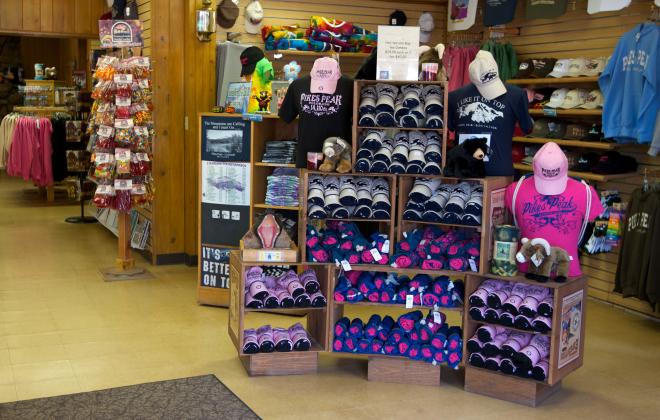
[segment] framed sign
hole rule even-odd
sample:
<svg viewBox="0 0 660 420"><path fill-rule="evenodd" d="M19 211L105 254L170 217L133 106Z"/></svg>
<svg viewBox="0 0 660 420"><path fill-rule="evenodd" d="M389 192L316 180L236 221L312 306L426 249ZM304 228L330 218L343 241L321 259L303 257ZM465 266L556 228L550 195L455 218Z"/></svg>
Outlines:
<svg viewBox="0 0 660 420"><path fill-rule="evenodd" d="M229 256L231 249L220 248L202 245L199 262L200 268L200 286L204 287L219 288L229 288L229 269L230 271Z"/></svg>
<svg viewBox="0 0 660 420"><path fill-rule="evenodd" d="M245 121L239 117L207 116L203 116L201 122L201 153L202 161L223 162L250 162L250 155L251 125L249 121Z"/></svg>
<svg viewBox="0 0 660 420"><path fill-rule="evenodd" d="M99 35L102 48L142 47L143 43L141 33L142 25L140 20L99 20Z"/></svg>
<svg viewBox="0 0 660 420"><path fill-rule="evenodd" d="M420 28L413 26L384 26L380 25L378 29L377 67L376 78L379 80L405 80L418 81L418 75Z"/></svg>
<svg viewBox="0 0 660 420"><path fill-rule="evenodd" d="M561 320L560 324L561 328L560 336L558 364L559 369L576 359L580 356L580 343L581 339L584 290L578 290L578 291L562 298L561 313Z"/></svg>

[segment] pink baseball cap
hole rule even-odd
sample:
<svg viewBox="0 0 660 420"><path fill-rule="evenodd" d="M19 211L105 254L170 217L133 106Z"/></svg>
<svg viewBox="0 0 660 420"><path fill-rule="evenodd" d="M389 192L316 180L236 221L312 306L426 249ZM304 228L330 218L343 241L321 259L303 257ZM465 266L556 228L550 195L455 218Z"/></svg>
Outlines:
<svg viewBox="0 0 660 420"><path fill-rule="evenodd" d="M533 163L534 181L536 189L540 194L547 195L555 195L563 193L566 187L568 176L568 160L566 156L559 146L553 142L548 142L542 146L534 156Z"/></svg>
<svg viewBox="0 0 660 420"><path fill-rule="evenodd" d="M323 57L316 60L310 73L311 79L311 84L310 89L311 93L318 93L333 94L336 89L337 81L340 79L341 73L338 62L334 59L329 57Z"/></svg>

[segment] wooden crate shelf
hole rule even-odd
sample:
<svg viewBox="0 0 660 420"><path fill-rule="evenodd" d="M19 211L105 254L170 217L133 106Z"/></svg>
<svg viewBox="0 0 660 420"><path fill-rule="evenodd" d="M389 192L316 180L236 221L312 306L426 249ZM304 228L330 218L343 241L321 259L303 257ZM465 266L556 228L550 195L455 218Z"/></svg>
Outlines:
<svg viewBox="0 0 660 420"><path fill-rule="evenodd" d="M572 140L548 138L528 137L513 136L513 141L518 143L539 144L544 144L548 142L554 142L560 146L602 150L613 150L619 147L620 144L614 143L594 141Z"/></svg>
<svg viewBox="0 0 660 420"><path fill-rule="evenodd" d="M381 307L385 309L390 308L403 309L411 311L414 310L425 310L434 309L431 307L420 305L416 305L411 308L406 308L405 304L391 303L384 303L364 301L356 302L336 302L335 300L334 305L351 306L366 306ZM440 312L450 311L457 312L462 312L464 308L462 306L458 307L439 307L436 309Z"/></svg>
<svg viewBox="0 0 660 420"><path fill-rule="evenodd" d="M292 50L269 50L265 51L266 54L271 56L273 55L280 54L284 56L293 56L312 57L316 57L331 56L337 55L341 58L348 58L363 59L369 57L371 53L355 52L345 52L325 51L321 52L313 51L305 51L290 49Z"/></svg>
<svg viewBox="0 0 660 420"><path fill-rule="evenodd" d="M260 162L256 162L255 161L254 166L261 167L268 167L279 168L277 167L286 168L294 168L297 166L293 163L289 164L276 163Z"/></svg>
<svg viewBox="0 0 660 420"><path fill-rule="evenodd" d="M442 128L431 128L421 127L417 128L401 127L386 127L376 126L372 127L364 126L357 126L356 128L359 130L380 130L387 131L385 130L402 131L444 131L444 127Z"/></svg>
<svg viewBox="0 0 660 420"><path fill-rule="evenodd" d="M290 211L297 211L301 210L299 206L279 206L271 205L263 203L257 203L252 205L254 208L265 209L283 210Z"/></svg>
<svg viewBox="0 0 660 420"><path fill-rule="evenodd" d="M533 330L527 330L521 329L514 327L507 326L500 324L492 324L485 321L479 321L471 318L468 313L469 323L477 323L477 329L483 325L496 325L505 329L518 332L531 334L535 335L550 336L552 335L552 331L545 333L538 332Z"/></svg>
<svg viewBox="0 0 660 420"><path fill-rule="evenodd" d="M515 79L510 79L505 82L509 84L520 85L546 85L550 86L555 85L580 84L593 84L598 83L598 76L591 77L574 77L554 78L550 77L546 78L537 78Z"/></svg>
<svg viewBox="0 0 660 420"><path fill-rule="evenodd" d="M568 170L569 176L579 177L584 179L599 182L607 182L611 180L632 177L638 174L635 172L620 174L597 174L589 172L581 172ZM520 163L514 163L514 169L526 172L533 172L532 166L526 164Z"/></svg>

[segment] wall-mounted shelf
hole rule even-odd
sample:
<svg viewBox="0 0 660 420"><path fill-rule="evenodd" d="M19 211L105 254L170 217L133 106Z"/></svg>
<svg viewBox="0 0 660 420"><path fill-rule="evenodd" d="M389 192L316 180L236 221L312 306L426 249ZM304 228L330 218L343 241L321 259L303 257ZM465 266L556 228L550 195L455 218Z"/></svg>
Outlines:
<svg viewBox="0 0 660 420"><path fill-rule="evenodd" d="M569 170L568 175L581 178L588 180L600 182L606 182L610 180L631 177L637 174L634 172L622 174L598 174L587 172L578 172ZM514 163L514 168L521 171L529 172L533 171L532 166L520 163Z"/></svg>
<svg viewBox="0 0 660 420"><path fill-rule="evenodd" d="M600 109L593 110L577 109L556 109L556 117L581 117L602 116L602 110ZM537 109L530 109L529 114L533 116L541 116L552 117L555 115L550 115L546 114L545 110Z"/></svg>
<svg viewBox="0 0 660 420"><path fill-rule="evenodd" d="M365 58L370 56L370 53L354 52L346 52L324 51L325 52L310 51L292 50L272 50L264 51L268 54L273 55L279 54L287 56L299 56L314 57L331 56L338 55L344 58Z"/></svg>
<svg viewBox="0 0 660 420"><path fill-rule="evenodd" d="M588 83L598 83L598 76L594 76L592 77L574 77L554 78L550 77L546 78L537 78L515 79L510 79L505 82L509 84L520 85L556 85Z"/></svg>
<svg viewBox="0 0 660 420"><path fill-rule="evenodd" d="M262 162L256 162L255 161L254 166L263 167L273 167L278 168L276 167L289 168L294 168L297 166L293 163L289 164L274 163Z"/></svg>
<svg viewBox="0 0 660 420"><path fill-rule="evenodd" d="M299 211L301 207L295 206L276 206L267 204L259 203L258 203L253 205L254 208L271 209L278 210L282 210Z"/></svg>
<svg viewBox="0 0 660 420"><path fill-rule="evenodd" d="M620 146L616 143L593 141L571 140L548 138L526 137L520 137L514 136L512 141L520 143L539 144L544 144L548 142L554 142L560 146L569 147L577 147L590 149L609 150L615 149Z"/></svg>

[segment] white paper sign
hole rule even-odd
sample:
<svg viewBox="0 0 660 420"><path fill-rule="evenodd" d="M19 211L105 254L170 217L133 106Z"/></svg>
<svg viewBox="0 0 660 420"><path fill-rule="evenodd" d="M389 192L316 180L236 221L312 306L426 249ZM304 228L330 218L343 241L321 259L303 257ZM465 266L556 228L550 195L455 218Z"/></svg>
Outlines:
<svg viewBox="0 0 660 420"><path fill-rule="evenodd" d="M206 203L243 206L250 206L250 163L234 163L224 162L202 161L202 202Z"/></svg>
<svg viewBox="0 0 660 420"><path fill-rule="evenodd" d="M418 75L420 28L416 26L384 26L380 25L378 29L377 70L376 76L378 80L405 80L418 81Z"/></svg>
<svg viewBox="0 0 660 420"><path fill-rule="evenodd" d="M414 296L412 295L407 295L406 298L405 308L408 309L409 309L413 308L414 300Z"/></svg>

